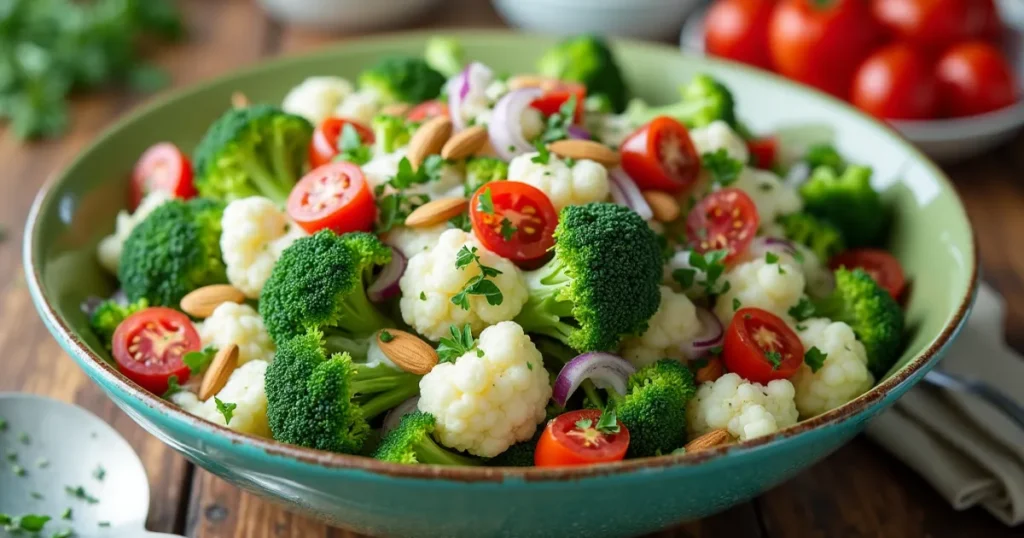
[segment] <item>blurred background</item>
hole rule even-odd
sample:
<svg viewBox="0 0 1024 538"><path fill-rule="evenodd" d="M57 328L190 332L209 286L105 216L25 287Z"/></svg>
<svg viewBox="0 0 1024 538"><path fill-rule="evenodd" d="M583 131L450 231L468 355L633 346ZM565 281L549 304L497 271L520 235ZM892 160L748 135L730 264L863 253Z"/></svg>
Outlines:
<svg viewBox="0 0 1024 538"><path fill-rule="evenodd" d="M716 0L186 0L96 0L97 10L69 9L72 0L0 0L0 194L0 347L6 355L0 388L48 395L83 406L113 425L141 455L150 477L152 495L148 529L200 537L355 536L298 517L241 492L187 462L130 421L66 358L33 312L21 272L20 236L30 203L40 186L113 122L155 94L191 85L279 55L294 55L373 34L411 29L513 28L542 33L574 34L586 32L648 40L697 54L724 56L818 87L887 122L942 164L957 186L975 226L986 278L1007 300L1007 338L1012 347L1024 351L1024 250L1005 248L1024 227L1024 109L1019 100L1023 69L1024 0ZM1022 536L978 508L957 512L926 480L871 441L861 437L819 465L752 502L663 535L696 537L885 536L913 537Z"/></svg>

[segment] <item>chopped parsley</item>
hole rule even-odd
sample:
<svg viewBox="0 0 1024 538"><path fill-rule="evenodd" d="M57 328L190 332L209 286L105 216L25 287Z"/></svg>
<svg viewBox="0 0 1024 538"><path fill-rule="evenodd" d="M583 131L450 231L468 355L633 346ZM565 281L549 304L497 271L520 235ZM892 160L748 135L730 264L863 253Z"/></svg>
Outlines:
<svg viewBox="0 0 1024 538"><path fill-rule="evenodd" d="M422 194L407 195L400 191L396 191L385 195L383 184L376 189L378 213L376 232L380 234L387 232L397 226L404 224L405 219L414 210L429 201L429 196Z"/></svg>
<svg viewBox="0 0 1024 538"><path fill-rule="evenodd" d="M615 434L619 433L621 429L617 419L615 411L613 407L610 406L602 412L596 425L596 429L600 432L606 434Z"/></svg>
<svg viewBox="0 0 1024 538"><path fill-rule="evenodd" d="M672 276L675 281L678 282L683 290L688 289L694 285L697 270L692 268L682 268L680 269L676 269L672 272Z"/></svg>
<svg viewBox="0 0 1024 538"><path fill-rule="evenodd" d="M44 497L41 493L37 492L30 492L30 497L37 500L42 500Z"/></svg>
<svg viewBox="0 0 1024 538"><path fill-rule="evenodd" d="M1 417L0 418L0 432L3 432L7 430L8 426L7 420Z"/></svg>
<svg viewBox="0 0 1024 538"><path fill-rule="evenodd" d="M439 180L441 175L442 169L446 161L439 155L429 155L418 168L414 168L408 158L404 157L399 162L396 174L389 179L387 184L401 191L413 186Z"/></svg>
<svg viewBox="0 0 1024 538"><path fill-rule="evenodd" d="M425 292L421 291L419 297L420 300L422 301L426 301L427 299Z"/></svg>
<svg viewBox="0 0 1024 538"><path fill-rule="evenodd" d="M741 161L734 159L729 155L728 151L723 148L713 152L704 153L701 158L701 163L704 168L709 171L714 182L724 187L732 184L737 180L745 165Z"/></svg>
<svg viewBox="0 0 1024 538"><path fill-rule="evenodd" d="M44 457L41 457L36 460L36 464L37 468L44 469L48 467L50 463L49 460Z"/></svg>
<svg viewBox="0 0 1024 538"><path fill-rule="evenodd" d="M74 531L70 529L64 529L59 531L55 532L51 538L73 538Z"/></svg>
<svg viewBox="0 0 1024 538"><path fill-rule="evenodd" d="M110 527L111 523L108 521L101 521L97 523L99 527Z"/></svg>
<svg viewBox="0 0 1024 538"><path fill-rule="evenodd" d="M782 363L782 355L777 351L772 350L764 353L765 357L772 366L772 370L778 370Z"/></svg>
<svg viewBox="0 0 1024 538"><path fill-rule="evenodd" d="M569 131L569 127L573 124L575 116L578 100L577 96L574 94L564 103L560 106L558 111L548 117L546 121L545 129L539 139L541 142L548 143L570 138Z"/></svg>
<svg viewBox="0 0 1024 538"><path fill-rule="evenodd" d="M346 161L360 166L370 161L372 157L372 151L370 146L364 144L357 130L351 124L346 123L342 128L338 141L339 154L333 159L336 161Z"/></svg>
<svg viewBox="0 0 1024 538"><path fill-rule="evenodd" d="M102 465L98 465L96 469L93 472L93 477L99 481L103 481L106 475L106 471Z"/></svg>
<svg viewBox="0 0 1024 538"><path fill-rule="evenodd" d="M211 363L217 353L217 349L211 346L208 346L200 351L195 351L187 353L182 357L182 362L189 367L191 373L195 375L200 373L204 369Z"/></svg>
<svg viewBox="0 0 1024 538"><path fill-rule="evenodd" d="M742 305L741 301L737 298L733 297L732 305L734 312L739 310L740 309Z"/></svg>
<svg viewBox="0 0 1024 538"><path fill-rule="evenodd" d="M533 143L539 154L531 158L531 162L542 164L549 164L551 155L550 152L546 146L542 141L539 140Z"/></svg>
<svg viewBox="0 0 1024 538"><path fill-rule="evenodd" d="M62 513L61 515L61 519L64 520L71 520L72 518L73 511L71 507L67 507Z"/></svg>
<svg viewBox="0 0 1024 538"><path fill-rule="evenodd" d="M50 516L34 514L26 514L18 517L14 517L9 515L0 513L0 527L15 534L19 531L23 531L37 533L41 531L50 520Z"/></svg>
<svg viewBox="0 0 1024 538"><path fill-rule="evenodd" d="M472 223L470 218L467 213L463 212L447 221L454 227L462 230L468 232L472 230Z"/></svg>
<svg viewBox="0 0 1024 538"><path fill-rule="evenodd" d="M507 218L503 218L500 223L500 232L505 241L510 241L515 234L518 230L518 228L512 224L512 222Z"/></svg>
<svg viewBox="0 0 1024 538"><path fill-rule="evenodd" d="M175 394L183 390L176 375L171 375L168 380L168 388L163 394L161 398L168 399Z"/></svg>
<svg viewBox="0 0 1024 538"><path fill-rule="evenodd" d="M807 297L802 297L797 304L788 310L789 315L799 322L807 320L815 315L815 307ZM798 326L798 330L805 330L799 328Z"/></svg>
<svg viewBox="0 0 1024 538"><path fill-rule="evenodd" d="M723 350L723 346L721 344L710 349L709 352L713 355L721 355L721 354Z"/></svg>
<svg viewBox="0 0 1024 538"><path fill-rule="evenodd" d="M475 262L481 273L470 279L465 285L460 292L451 298L451 302L465 310L470 310L469 295L477 295L485 297L489 305L500 305L503 301L502 292L494 282L488 279L503 274L499 270L482 264L478 255L476 247L470 248L463 246L457 254L456 263L456 268L461 270Z"/></svg>
<svg viewBox="0 0 1024 538"><path fill-rule="evenodd" d="M26 474L26 470L21 465L17 464L11 464L11 470L16 476L20 477L24 477Z"/></svg>
<svg viewBox="0 0 1024 538"><path fill-rule="evenodd" d="M811 371L816 373L823 365L823 364L826 359L827 355L821 351L816 347L812 347L807 350L804 356L804 362L810 367Z"/></svg>
<svg viewBox="0 0 1024 538"><path fill-rule="evenodd" d="M440 362L455 362L455 360L475 347L475 341L472 334L471 326L467 323L460 329L454 325L450 327L451 338L441 338L438 345L437 350Z"/></svg>
<svg viewBox="0 0 1024 538"><path fill-rule="evenodd" d="M230 424L233 417L234 411L237 407L237 403L225 403L215 396L214 398L217 411L221 413L225 420L225 424Z"/></svg>
<svg viewBox="0 0 1024 538"><path fill-rule="evenodd" d="M528 361L527 364L528 370L532 371L534 369L533 364L533 363Z"/></svg>
<svg viewBox="0 0 1024 538"><path fill-rule="evenodd" d="M779 256L772 252L766 252L765 256L765 260L766 264L775 264L779 262Z"/></svg>
<svg viewBox="0 0 1024 538"><path fill-rule="evenodd" d="M380 331L379 336L380 341L385 343L393 341L395 336L385 329Z"/></svg>
<svg viewBox="0 0 1024 538"><path fill-rule="evenodd" d="M18 459L18 453L12 449L8 449L5 454L5 457L7 461L12 462L16 462Z"/></svg>
<svg viewBox="0 0 1024 538"><path fill-rule="evenodd" d="M477 211L479 211L486 214L493 215L495 212L493 204L491 189L488 187L483 190L478 197Z"/></svg>
<svg viewBox="0 0 1024 538"><path fill-rule="evenodd" d="M25 445L29 445L31 441L30 437L27 433L23 432L19 434L18 439L21 444Z"/></svg>
<svg viewBox="0 0 1024 538"><path fill-rule="evenodd" d="M725 265L724 260L730 251L724 249L712 251L702 254L696 251L692 251L689 256L688 263L691 267L701 271L706 275L702 284L705 290L708 295L718 295L726 292L730 288L728 281L719 284L719 280L725 271Z"/></svg>
<svg viewBox="0 0 1024 538"><path fill-rule="evenodd" d="M88 494L88 493L83 486L72 487L67 485L65 488L66 493L77 499L82 500L90 504L97 504L100 500Z"/></svg>

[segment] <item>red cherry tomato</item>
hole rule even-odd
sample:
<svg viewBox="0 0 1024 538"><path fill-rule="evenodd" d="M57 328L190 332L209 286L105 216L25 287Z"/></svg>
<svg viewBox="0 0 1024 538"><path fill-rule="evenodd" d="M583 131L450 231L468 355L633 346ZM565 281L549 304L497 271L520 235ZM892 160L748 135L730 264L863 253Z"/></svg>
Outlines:
<svg viewBox="0 0 1024 538"><path fill-rule="evenodd" d="M185 199L193 197L197 194L193 181L193 173L190 161L173 143L163 142L152 146L145 151L134 166L129 194L129 209L134 211L146 194L157 190L164 191L175 197Z"/></svg>
<svg viewBox="0 0 1024 538"><path fill-rule="evenodd" d="M602 433L596 427L602 411L593 409L584 409L565 413L548 422L538 442L535 453L535 466L543 467L583 465L619 461L624 459L629 443L629 433L625 426L619 423L619 431L615 433Z"/></svg>
<svg viewBox="0 0 1024 538"><path fill-rule="evenodd" d="M848 94L855 71L862 61L872 52L879 40L879 30L871 15L868 4L863 0L836 0L829 2L818 0L781 0L773 13L769 29L769 47L776 70L788 78L816 87L844 99Z"/></svg>
<svg viewBox="0 0 1024 538"><path fill-rule="evenodd" d="M920 120L934 118L937 112L939 96L937 81L930 62L910 45L899 43L879 49L862 64L855 77L851 93L851 101L855 106L880 119Z"/></svg>
<svg viewBox="0 0 1024 538"><path fill-rule="evenodd" d="M508 181L489 182L476 191L470 202L470 217L475 235L487 249L518 264L522 264L543 258L554 244L553 234L558 221L558 215L548 197L539 189L524 183ZM483 202L489 196L490 204Z"/></svg>
<svg viewBox="0 0 1024 538"><path fill-rule="evenodd" d="M436 100L424 102L414 107L407 113L406 117L409 121L416 122L422 122L437 116L445 116L449 115L449 109L447 103Z"/></svg>
<svg viewBox="0 0 1024 538"><path fill-rule="evenodd" d="M742 308L735 313L726 333L723 345L723 359L728 370L750 381L765 384L773 380L789 378L797 372L804 359L804 348L797 334L780 318L764 310L756 308Z"/></svg>
<svg viewBox="0 0 1024 538"><path fill-rule="evenodd" d="M985 21L981 37L998 45L1003 40L1004 25L999 12L995 4L994 0L977 0L981 3Z"/></svg>
<svg viewBox="0 0 1024 538"><path fill-rule="evenodd" d="M893 298L899 299L906 287L906 279L900 263L895 257L885 251L877 249L852 249L839 254L829 261L830 268L834 270L843 267L850 269L860 268L870 275L882 288L886 289Z"/></svg>
<svg viewBox="0 0 1024 538"><path fill-rule="evenodd" d="M709 10L705 19L705 48L711 54L771 70L772 63L768 47L768 30L772 11L775 5L775 0L718 0Z"/></svg>
<svg viewBox="0 0 1024 538"><path fill-rule="evenodd" d="M757 168L768 170L772 169L776 162L778 151L778 140L775 136L770 136L747 141L747 146L749 151L753 158L754 163Z"/></svg>
<svg viewBox="0 0 1024 538"><path fill-rule="evenodd" d="M940 50L957 42L982 36L989 22L989 15L984 0L873 0L872 7L874 15L894 36L915 46L935 51Z"/></svg>
<svg viewBox="0 0 1024 538"><path fill-rule="evenodd" d="M991 44L981 41L973 41L959 44L946 51L940 59L937 68L937 75L939 82L941 105L944 113L957 117L977 115L997 110L1014 104L1017 100L1017 87L1013 72L1002 53Z"/></svg>
<svg viewBox="0 0 1024 538"><path fill-rule="evenodd" d="M549 116L559 112L560 109L571 97L576 96L576 107L574 117L574 123L581 123L583 119L584 108L587 92L586 87L580 84L568 82L560 82L552 88L548 90L540 97L531 103L531 107L537 109L545 116Z"/></svg>
<svg viewBox="0 0 1024 538"><path fill-rule="evenodd" d="M296 223L309 233L314 233L322 229L329 229L339 234L356 231L370 231L376 217L376 204L366 179L358 166L347 162L335 162L316 168L304 176L295 186L291 192L287 202L287 213Z"/></svg>
<svg viewBox="0 0 1024 538"><path fill-rule="evenodd" d="M672 118L662 116L656 118L630 135L620 146L621 162L622 168L637 184L641 189L656 189L676 192L684 190L695 182L699 174L701 165L699 155L686 127Z"/></svg>
<svg viewBox="0 0 1024 538"><path fill-rule="evenodd" d="M331 162L340 152L340 139L345 125L351 125L355 130L364 144L373 144L375 140L374 133L367 127L356 121L337 117L330 117L323 121L315 130L309 146L309 161L312 169Z"/></svg>
<svg viewBox="0 0 1024 538"><path fill-rule="evenodd" d="M190 370L182 360L185 354L201 349L201 341L190 319L179 311L163 307L152 307L134 313L119 324L112 337L112 353L121 373L151 393L161 395L167 391L170 377L176 376L179 383L183 384L189 380Z"/></svg>
<svg viewBox="0 0 1024 538"><path fill-rule="evenodd" d="M687 216L686 231L689 241L697 251L702 253L724 249L730 251L724 261L731 261L744 252L753 240L760 223L756 207L750 196L738 188L725 188L710 194L695 206Z"/></svg>

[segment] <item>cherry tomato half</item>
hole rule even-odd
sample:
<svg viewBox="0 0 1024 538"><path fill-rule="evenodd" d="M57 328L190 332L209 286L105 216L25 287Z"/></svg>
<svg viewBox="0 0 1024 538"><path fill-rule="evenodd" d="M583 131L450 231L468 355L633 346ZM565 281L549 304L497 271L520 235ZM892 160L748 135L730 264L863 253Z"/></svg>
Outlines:
<svg viewBox="0 0 1024 538"><path fill-rule="evenodd" d="M817 0L782 0L774 10L769 29L769 47L776 70L787 77L815 87L842 98L847 97L856 68L872 51L879 40L880 33L877 23L872 19L868 3L863 0L835 0L828 2Z"/></svg>
<svg viewBox="0 0 1024 538"><path fill-rule="evenodd" d="M774 135L746 141L746 144L756 167L765 170L771 170L774 166L776 162L778 151L778 140Z"/></svg>
<svg viewBox="0 0 1024 538"><path fill-rule="evenodd" d="M185 199L193 197L197 194L193 181L193 175L192 166L188 158L173 143L163 142L152 146L145 151L134 166L129 193L129 210L134 211L146 194L157 190L164 191L175 197Z"/></svg>
<svg viewBox="0 0 1024 538"><path fill-rule="evenodd" d="M869 274L882 288L886 289L893 298L899 299L906 287L906 277L898 260L886 251L877 249L853 249L841 253L829 260L829 267L834 270L843 267L849 269L860 268Z"/></svg>
<svg viewBox="0 0 1024 538"><path fill-rule="evenodd" d="M689 241L697 251L702 253L725 249L730 253L725 257L726 262L732 261L746 250L753 240L760 223L756 207L750 196L738 188L726 188L711 193L696 205L687 216L686 231Z"/></svg>
<svg viewBox="0 0 1024 538"><path fill-rule="evenodd" d="M166 307L151 307L132 314L119 324L112 337L112 353L121 373L148 391L159 396L167 391L170 377L176 376L179 383L183 384L188 381L190 370L182 360L185 354L201 349L201 341L190 319L182 313Z"/></svg>
<svg viewBox="0 0 1024 538"><path fill-rule="evenodd" d="M474 232L485 248L518 264L524 264L543 258L554 244L553 234L558 222L558 214L545 193L528 184L510 181L489 182L476 191L470 202L470 216ZM490 204L485 203L489 196Z"/></svg>
<svg viewBox="0 0 1024 538"><path fill-rule="evenodd" d="M705 48L711 54L771 70L772 62L768 47L768 30L772 11L775 5L775 0L719 0L712 5L705 19Z"/></svg>
<svg viewBox="0 0 1024 538"><path fill-rule="evenodd" d="M430 100L422 103L414 107L407 113L406 117L409 121L416 122L422 122L437 116L445 116L449 115L449 109L447 104L438 100Z"/></svg>
<svg viewBox="0 0 1024 538"><path fill-rule="evenodd" d="M314 233L322 229L329 229L339 234L356 231L370 231L376 217L376 204L366 179L358 166L347 162L335 162L316 168L304 176L295 186L291 192L287 202L287 213L296 223L309 233Z"/></svg>
<svg viewBox="0 0 1024 538"><path fill-rule="evenodd" d="M729 370L752 382L766 384L772 380L789 378L797 372L804 359L804 348L799 338L782 319L769 312L756 308L742 308L735 313L726 333L723 345L723 358L725 365Z"/></svg>
<svg viewBox="0 0 1024 538"><path fill-rule="evenodd" d="M937 68L941 105L944 113L957 117L977 115L997 110L1011 105L1017 101L1017 86L1013 72L1002 53L995 46L983 41L972 41L959 44L946 51L940 59Z"/></svg>
<svg viewBox="0 0 1024 538"><path fill-rule="evenodd" d="M584 409L565 413L548 422L538 442L535 453L535 466L540 467L583 465L619 461L624 458L629 444L629 433L625 426L620 423L618 433L604 433L595 428L602 411L594 409Z"/></svg>
<svg viewBox="0 0 1024 538"><path fill-rule="evenodd" d="M694 183L699 175L701 163L699 155L686 127L674 119L661 115L640 128L625 139L620 148L622 168L637 184L641 189L653 189L677 192L686 189Z"/></svg>
<svg viewBox="0 0 1024 538"><path fill-rule="evenodd" d="M584 109L587 93L586 87L580 84L568 82L559 82L551 88L547 90L543 95L531 103L531 107L538 110L545 116L549 116L558 112L562 106L574 96L576 97L576 107L574 115L574 123L580 124L583 119Z"/></svg>
<svg viewBox="0 0 1024 538"><path fill-rule="evenodd" d="M874 15L896 37L917 47L937 51L961 41L981 37L988 28L990 14L984 0L873 0L872 7Z"/></svg>
<svg viewBox="0 0 1024 538"><path fill-rule="evenodd" d="M855 106L880 119L924 120L935 117L939 103L938 85L931 64L925 56L907 44L897 43L878 50L863 63L856 74L851 93L851 101Z"/></svg>
<svg viewBox="0 0 1024 538"><path fill-rule="evenodd" d="M374 133L367 127L356 121L343 118L331 117L324 120L315 130L309 146L309 160L311 168L315 168L331 162L340 152L340 139L345 125L351 125L355 130L364 144L373 144L375 140Z"/></svg>

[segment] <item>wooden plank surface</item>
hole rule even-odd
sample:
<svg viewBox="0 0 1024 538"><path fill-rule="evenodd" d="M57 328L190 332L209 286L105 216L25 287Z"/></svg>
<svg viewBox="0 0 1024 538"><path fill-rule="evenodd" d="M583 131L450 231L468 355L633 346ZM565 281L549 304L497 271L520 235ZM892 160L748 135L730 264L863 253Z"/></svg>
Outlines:
<svg viewBox="0 0 1024 538"><path fill-rule="evenodd" d="M13 390L43 394L79 404L108 421L124 435L141 456L150 475L152 494L149 528L154 531L175 532L198 538L266 538L307 537L356 538L353 534L302 518L241 492L189 463L140 429L116 407L66 357L34 314L21 271L20 236L30 203L40 185L114 119L140 101L139 97L115 94L77 99L72 130L61 140L24 146L0 130L0 161L5 165L0 181L0 225L9 233L0 246L0 347L3 351L0 391ZM956 513L921 478L866 439L860 437L828 459L755 500L718 515L656 535L662 537L724 538L729 537L903 537L1018 536L978 509ZM1024 226L1024 136L983 158L949 168L977 230L985 277L1005 295L1008 309L1007 334L1014 347L1024 351L1024 250L1007 248ZM172 72L176 88L187 85L278 54L297 54L356 35L336 36L280 25L266 19L251 0L181 0L191 33L188 41L163 51L156 60ZM503 25L486 0L452 0L413 27L499 27Z"/></svg>

